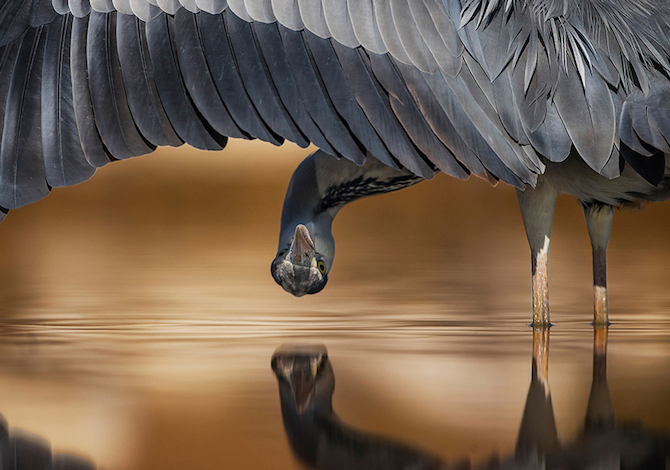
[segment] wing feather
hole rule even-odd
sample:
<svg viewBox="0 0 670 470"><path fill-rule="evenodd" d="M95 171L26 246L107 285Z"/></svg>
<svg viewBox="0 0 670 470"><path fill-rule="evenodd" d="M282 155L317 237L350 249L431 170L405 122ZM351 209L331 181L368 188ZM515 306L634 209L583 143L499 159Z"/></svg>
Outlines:
<svg viewBox="0 0 670 470"><path fill-rule="evenodd" d="M196 15L182 8L175 15L175 43L179 65L185 85L194 104L207 122L220 134L228 137L241 138L248 138L248 135L241 131L230 115L217 90L208 67L202 46L199 39Z"/></svg>
<svg viewBox="0 0 670 470"><path fill-rule="evenodd" d="M124 159L148 153L156 148L147 143L138 130L132 118L128 105L116 44L116 12L107 14L91 12L87 40L87 62L90 88L95 120L101 136L106 146L115 158Z"/></svg>
<svg viewBox="0 0 670 470"><path fill-rule="evenodd" d="M257 46L262 54L278 94L284 106L298 127L307 139L330 155L338 154L330 145L310 115L305 104L284 49L277 24L254 23L255 36L257 40Z"/></svg>
<svg viewBox="0 0 670 470"><path fill-rule="evenodd" d="M100 167L110 162L113 158L103 143L96 125L88 78L87 63L87 43L89 15L82 18L74 17L73 22L71 40L71 64L73 99L74 111L82 147L87 160L93 167Z"/></svg>
<svg viewBox="0 0 670 470"><path fill-rule="evenodd" d="M273 12L279 23L285 27L295 31L302 30L305 26L302 20L298 2L298 0L271 0Z"/></svg>
<svg viewBox="0 0 670 470"><path fill-rule="evenodd" d="M227 31L221 15L211 15L201 12L198 16L200 36L209 69L219 94L222 98L231 116L242 131L249 136L280 145L282 139L270 130L259 115L244 86L238 70L228 38Z"/></svg>
<svg viewBox="0 0 670 470"><path fill-rule="evenodd" d="M405 130L412 139L415 145L441 170L450 175L460 179L467 179L469 173L456 159L453 154L437 137L422 114L392 62L387 55L370 54L370 62L374 75L379 81L382 87L389 93L391 107Z"/></svg>
<svg viewBox="0 0 670 470"><path fill-rule="evenodd" d="M260 115L272 130L277 134L290 141L297 143L301 146L305 147L309 144L298 129L278 97L274 87L261 59L250 25L236 17L232 12L226 11L223 15L225 23L228 29L231 44L244 86Z"/></svg>
<svg viewBox="0 0 670 470"><path fill-rule="evenodd" d="M72 24L72 16L64 16L58 18L46 28L46 40L44 60L42 65L41 110L41 127L44 163L47 182L52 187L66 186L79 183L91 177L96 169L87 161L80 143L79 134L74 112L70 64L70 43Z"/></svg>
<svg viewBox="0 0 670 470"><path fill-rule="evenodd" d="M225 146L227 139L219 134L204 122L194 107L184 85L173 44L174 18L163 13L146 24L146 34L149 51L154 70L155 81L160 98L167 115L172 125L180 139L197 148L203 149L220 150Z"/></svg>
<svg viewBox="0 0 670 470"><path fill-rule="evenodd" d="M117 46L122 73L129 106L133 119L143 136L155 146L181 146L183 142L174 131L161 102L156 86L153 68L150 58L144 24L134 17L127 15L119 15L117 19Z"/></svg>
<svg viewBox="0 0 670 470"><path fill-rule="evenodd" d="M272 23L277 21L273 11L272 2L267 0L245 0L246 9L250 17L255 21L263 23Z"/></svg>
<svg viewBox="0 0 670 470"><path fill-rule="evenodd" d="M554 100L557 110L576 149L587 164L596 171L600 171L610 158L615 138L616 122L614 105L606 84L603 80L596 76L589 70L585 70L586 78L584 87L575 68L572 68L569 73L561 72Z"/></svg>
<svg viewBox="0 0 670 470"><path fill-rule="evenodd" d="M361 45L357 38L352 26L348 9L348 4L347 0L334 1L330 0L322 0L322 5L325 19L331 35L337 41L347 47L354 48Z"/></svg>
<svg viewBox="0 0 670 470"><path fill-rule="evenodd" d="M350 0L348 3L348 9L353 30L356 37L360 44L372 53L383 54L388 52L379 30L374 12L373 0Z"/></svg>
<svg viewBox="0 0 670 470"><path fill-rule="evenodd" d="M431 178L434 172L419 153L398 122L391 108L387 97L372 75L368 65L365 61L361 51L347 48L333 41L333 46L344 71L345 75L353 93L368 119L391 153L409 170L424 178Z"/></svg>
<svg viewBox="0 0 670 470"><path fill-rule="evenodd" d="M358 104L346 78L344 72L330 40L322 39L315 35L306 33L305 39L311 53L318 71L323 79L323 83L334 106L338 113L347 124L347 126L360 142L365 146L366 150L379 160L388 164L393 162L393 159Z"/></svg>
<svg viewBox="0 0 670 470"><path fill-rule="evenodd" d="M313 63L313 59L305 45L302 33L293 31L287 28L280 27L280 32L284 49L308 112L314 121L337 154L345 156L359 165L365 161L365 154L351 136L349 131L339 117L329 97L322 80Z"/></svg>
<svg viewBox="0 0 670 470"><path fill-rule="evenodd" d="M0 152L0 206L10 209L19 207L36 201L46 196L50 189L46 182L44 163L42 156L42 145L40 109L41 65L44 55L45 36L41 28L30 28L22 38L10 47L16 50L12 62L5 64L12 69L5 108L4 122Z"/></svg>

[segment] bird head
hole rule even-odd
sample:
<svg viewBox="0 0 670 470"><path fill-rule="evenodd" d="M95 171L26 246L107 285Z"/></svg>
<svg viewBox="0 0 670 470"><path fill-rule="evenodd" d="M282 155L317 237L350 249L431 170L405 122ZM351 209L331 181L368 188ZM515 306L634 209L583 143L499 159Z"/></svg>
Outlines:
<svg viewBox="0 0 670 470"><path fill-rule="evenodd" d="M321 345L298 346L294 345L282 345L273 355L271 363L272 368L278 380L280 389L280 395L283 402L290 402L299 416L309 411L328 411L332 410L331 402L335 383L333 371L329 362L326 347Z"/></svg>
<svg viewBox="0 0 670 470"><path fill-rule="evenodd" d="M296 224L294 229L281 237L279 250L271 266L271 273L276 282L286 291L298 297L308 294L315 294L324 288L328 279L328 273L332 264L334 248L334 243L329 231L323 234L315 233L314 229L310 230L306 225Z"/></svg>

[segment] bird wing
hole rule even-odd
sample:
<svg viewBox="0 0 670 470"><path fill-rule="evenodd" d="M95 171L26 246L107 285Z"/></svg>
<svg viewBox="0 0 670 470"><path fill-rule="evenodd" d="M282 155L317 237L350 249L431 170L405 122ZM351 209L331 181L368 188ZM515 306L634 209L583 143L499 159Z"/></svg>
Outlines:
<svg viewBox="0 0 670 470"><path fill-rule="evenodd" d="M418 175L429 179L437 169L463 179L471 173L493 181L500 179L518 187L533 183L544 168L540 155L554 162L565 159L573 146L593 169L609 177L618 176L620 140L625 141L625 154L640 167L667 144L663 98L667 83L668 9L664 2L623 0L616 6L597 0L226 0L7 0L0 9L0 207L7 209L30 203L46 195L51 187L73 184L90 177L95 168L108 162L151 152L156 146L186 143L202 149L222 149L228 137L257 138L279 145L286 139L305 146L312 142L327 152L362 164L368 153L393 167L404 166ZM630 121L635 132L621 128Z"/></svg>

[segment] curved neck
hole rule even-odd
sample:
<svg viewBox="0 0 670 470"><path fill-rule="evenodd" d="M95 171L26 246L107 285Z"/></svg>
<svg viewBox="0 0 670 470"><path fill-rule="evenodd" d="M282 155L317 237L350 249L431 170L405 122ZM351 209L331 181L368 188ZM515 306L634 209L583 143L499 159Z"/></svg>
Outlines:
<svg viewBox="0 0 670 470"><path fill-rule="evenodd" d="M424 180L405 169L397 170L370 156L361 167L348 160L335 158L319 150L305 159L294 172L285 197L282 215L279 245L280 250L288 246L294 234L296 224L304 224L315 237L318 245L319 239L324 246L318 248L320 252L331 259L334 254L334 243L331 232L333 219L342 207L350 202L368 196L390 192L410 186Z"/></svg>

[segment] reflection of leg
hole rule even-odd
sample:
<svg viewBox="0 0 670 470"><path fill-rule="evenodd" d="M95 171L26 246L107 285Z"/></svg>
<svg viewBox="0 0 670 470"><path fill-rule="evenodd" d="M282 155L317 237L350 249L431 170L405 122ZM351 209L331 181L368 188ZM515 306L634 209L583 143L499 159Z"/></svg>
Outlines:
<svg viewBox="0 0 670 470"><path fill-rule="evenodd" d="M608 326L598 326L594 330L593 363L593 375L592 384L587 407L585 419L585 431L592 431L608 429L614 422L614 414L611 402L611 398L607 380L606 369L607 340L608 334Z"/></svg>
<svg viewBox="0 0 670 470"><path fill-rule="evenodd" d="M558 440L548 379L549 327L533 328L533 351L531 383L529 389L523 414L516 447L516 456L521 459L544 460L545 454L554 450L558 447Z"/></svg>
<svg viewBox="0 0 670 470"><path fill-rule="evenodd" d="M557 192L551 187L540 182L535 189L528 187L523 191L517 190L517 195L527 236L531 250L532 276L532 306L533 312L532 325L535 327L550 326L549 307L548 274L549 245Z"/></svg>
<svg viewBox="0 0 670 470"><path fill-rule="evenodd" d="M607 270L607 249L613 216L613 207L609 205L596 204L584 205L584 211L592 246L593 260L594 304L594 326L608 325L608 315Z"/></svg>

